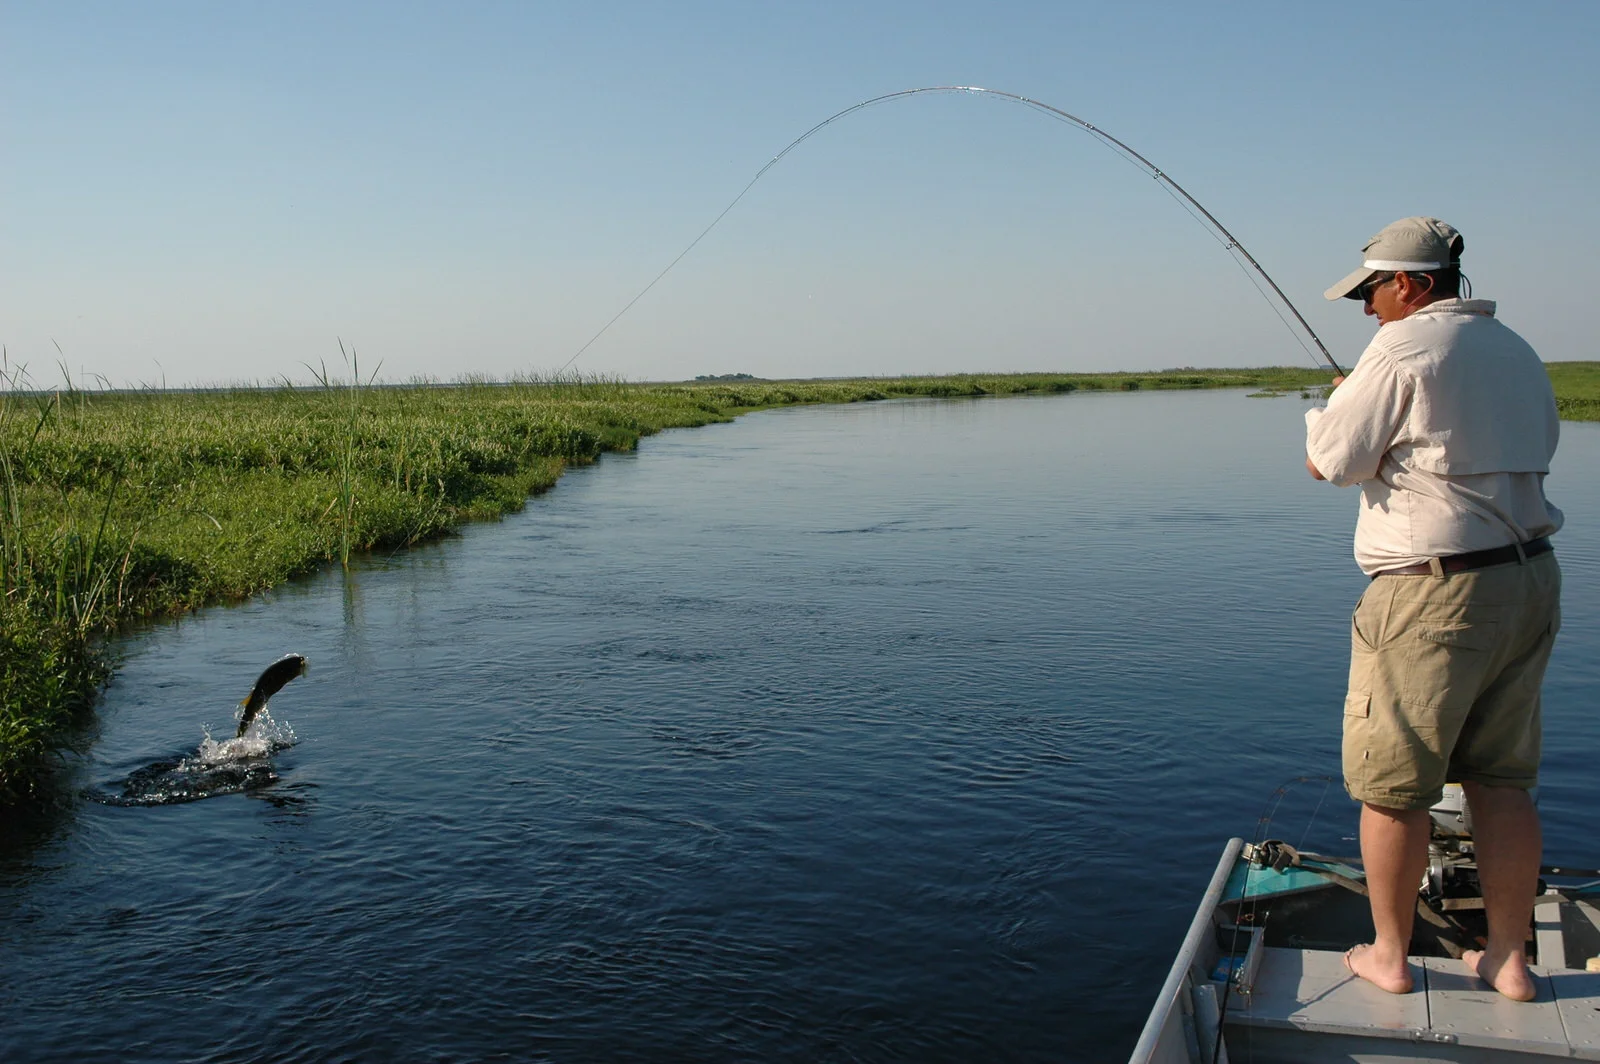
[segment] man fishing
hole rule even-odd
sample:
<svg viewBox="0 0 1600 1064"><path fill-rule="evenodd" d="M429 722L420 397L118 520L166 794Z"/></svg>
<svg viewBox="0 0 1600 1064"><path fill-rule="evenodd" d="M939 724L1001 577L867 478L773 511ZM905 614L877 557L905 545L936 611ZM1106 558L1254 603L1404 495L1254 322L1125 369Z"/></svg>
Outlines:
<svg viewBox="0 0 1600 1064"><path fill-rule="evenodd" d="M1461 297L1461 234L1436 218L1411 217L1389 224L1366 244L1362 265L1324 293L1328 299L1358 299L1380 326L1348 378L1338 378L1325 408L1307 413L1307 470L1317 479L1362 489L1353 554L1371 579L1352 617L1352 654L1344 717L1342 760L1347 791L1362 804L1360 835L1376 941L1350 949L1344 961L1354 974L1393 994L1411 991L1414 979L1406 960L1420 882L1427 867L1430 815L1447 781L1462 782L1470 809L1489 932L1485 950L1466 951L1463 961L1504 996L1527 1002L1536 994L1524 951L1542 854L1541 826L1531 797L1540 758L1540 687L1559 622L1560 571L1548 537L1561 527L1563 515L1545 499L1543 484L1560 433L1556 404L1544 366L1529 344L1495 318L1495 302Z"/></svg>

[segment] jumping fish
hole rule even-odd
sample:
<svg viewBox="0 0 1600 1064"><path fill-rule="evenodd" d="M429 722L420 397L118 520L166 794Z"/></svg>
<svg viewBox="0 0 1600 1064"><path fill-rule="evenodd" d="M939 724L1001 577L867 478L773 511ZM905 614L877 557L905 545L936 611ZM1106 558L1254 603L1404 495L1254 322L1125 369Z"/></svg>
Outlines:
<svg viewBox="0 0 1600 1064"><path fill-rule="evenodd" d="M305 674L308 668L308 661L303 655L291 653L282 657L267 667L257 680L248 696L240 704L244 707L235 738L242 737L257 714L280 689L297 677Z"/></svg>

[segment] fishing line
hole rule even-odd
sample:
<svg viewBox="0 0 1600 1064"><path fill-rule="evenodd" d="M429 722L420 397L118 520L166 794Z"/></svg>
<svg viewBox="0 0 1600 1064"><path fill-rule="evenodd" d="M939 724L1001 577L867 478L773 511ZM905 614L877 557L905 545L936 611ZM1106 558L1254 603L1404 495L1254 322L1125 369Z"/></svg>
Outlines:
<svg viewBox="0 0 1600 1064"><path fill-rule="evenodd" d="M1231 254L1291 333L1295 331L1281 311L1286 309L1337 375L1343 372L1308 322L1256 259L1228 229L1176 181L1127 144L1094 125L1059 108L1028 97L999 90L970 86L930 86L889 93L864 100L833 114L792 141L762 167L720 213L699 234L562 365L558 373L568 368L650 291L722 221L766 173L802 143L831 124L855 112L887 101L934 93L978 95L1018 103L1086 131L1111 150L1152 177ZM1310 355L1311 351L1297 335L1301 347ZM1261 280L1271 289L1271 296L1260 286Z"/></svg>
<svg viewBox="0 0 1600 1064"><path fill-rule="evenodd" d="M1271 823L1288 792L1299 784L1320 782L1325 786L1310 819L1314 821L1326 797L1334 777L1326 775L1293 777L1278 787L1268 798L1258 819L1253 841L1254 847L1259 847L1265 842ZM1259 910L1259 897L1250 894L1250 863L1247 863L1241 888L1240 913L1235 919L1228 951L1228 956L1238 956L1238 941L1242 926L1246 922L1257 928L1265 941L1265 921L1258 922L1256 917ZM1218 1060L1231 993L1235 979L1233 970L1229 970L1219 1002L1217 1027L1211 1060ZM1300 840L1302 845L1310 829L1309 823ZM1254 1033L1247 1030L1247 1037Z"/></svg>
<svg viewBox="0 0 1600 1064"><path fill-rule="evenodd" d="M1305 342L1304 338L1298 333L1269 293L1262 286L1259 279L1239 256L1234 254L1235 246L1225 241L1209 229L1202 217L1170 188L1162 184L1163 191L1211 235L1267 303L1279 320L1290 332L1303 352L1316 363L1318 357ZM1324 347L1323 354L1328 355Z"/></svg>
<svg viewBox="0 0 1600 1064"><path fill-rule="evenodd" d="M1315 824L1318 815L1328 795L1333 780L1331 776L1311 777L1311 779L1320 778L1324 785L1316 805L1309 818L1300 838L1296 844L1296 850L1303 850L1306 840Z"/></svg>

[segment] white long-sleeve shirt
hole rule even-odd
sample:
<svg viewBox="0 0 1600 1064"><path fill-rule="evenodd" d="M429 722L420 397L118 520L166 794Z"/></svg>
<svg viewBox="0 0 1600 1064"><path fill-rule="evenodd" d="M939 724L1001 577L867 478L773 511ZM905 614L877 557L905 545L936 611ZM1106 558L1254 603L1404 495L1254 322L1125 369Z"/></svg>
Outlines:
<svg viewBox="0 0 1600 1064"><path fill-rule="evenodd" d="M1493 301L1445 299L1426 306L1403 319L1383 325L1344 382L1331 394L1326 408L1307 411L1307 456L1319 472L1337 486L1361 485L1361 501L1353 551L1358 565L1368 574L1440 557L1524 542L1559 530L1564 516L1544 498L1543 482L1559 438L1559 420L1548 376L1536 353L1521 337L1495 319Z"/></svg>

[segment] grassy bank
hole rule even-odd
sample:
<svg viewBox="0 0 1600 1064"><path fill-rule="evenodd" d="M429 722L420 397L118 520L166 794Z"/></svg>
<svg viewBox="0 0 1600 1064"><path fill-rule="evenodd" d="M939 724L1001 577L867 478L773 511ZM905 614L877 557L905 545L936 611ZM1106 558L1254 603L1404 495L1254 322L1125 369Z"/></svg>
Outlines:
<svg viewBox="0 0 1600 1064"><path fill-rule="evenodd" d="M1295 394L1325 384L1329 374L1308 368L1083 375L988 375L795 382L745 381L650 385L596 379L396 388L327 380L324 387L133 393L37 390L18 372L0 383L0 804L34 792L108 672L96 641L130 623L239 598L362 551L393 549L446 533L465 521L498 517L554 483L567 463L587 463L607 451L631 451L641 437L672 427L700 426L759 408L808 403L842 403L910 396L946 397L1078 391L1242 387ZM1600 407L1600 365L1569 364L1573 397Z"/></svg>
<svg viewBox="0 0 1600 1064"><path fill-rule="evenodd" d="M1556 392L1558 409L1563 420L1586 421L1600 421L1600 362L1565 362L1547 364L1547 368Z"/></svg>

